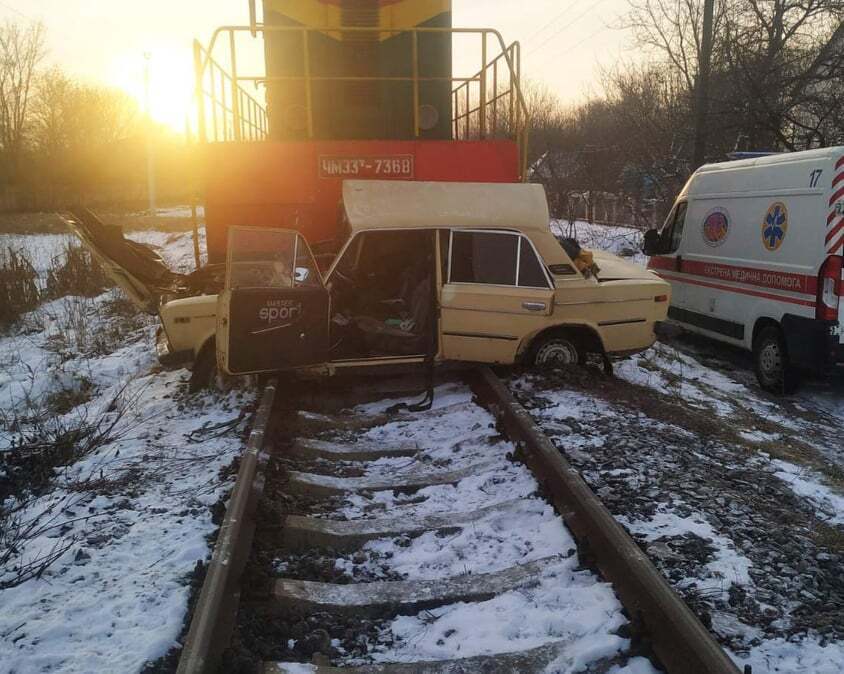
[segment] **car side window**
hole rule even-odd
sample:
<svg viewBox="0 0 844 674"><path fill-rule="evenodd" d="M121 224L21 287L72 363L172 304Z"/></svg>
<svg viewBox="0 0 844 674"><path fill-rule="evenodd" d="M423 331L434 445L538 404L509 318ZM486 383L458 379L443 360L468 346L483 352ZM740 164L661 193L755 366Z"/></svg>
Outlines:
<svg viewBox="0 0 844 674"><path fill-rule="evenodd" d="M661 238L663 251L663 254L669 254L674 253L678 250L681 243L687 209L687 202L683 201L677 205L672 218L663 231Z"/></svg>
<svg viewBox="0 0 844 674"><path fill-rule="evenodd" d="M518 282L519 287L545 288L549 287L548 280L540 262L530 242L526 237L522 236L520 239Z"/></svg>
<svg viewBox="0 0 844 674"><path fill-rule="evenodd" d="M450 257L449 281L453 283L469 283L516 286L516 273L519 237L511 233L455 231L452 234Z"/></svg>
<svg viewBox="0 0 844 674"><path fill-rule="evenodd" d="M444 264L448 261L448 275L443 277L451 283L472 283L514 286L532 288L551 288L542 263L528 238L516 232L468 231L452 231L450 237L442 237L441 244L444 254Z"/></svg>
<svg viewBox="0 0 844 674"><path fill-rule="evenodd" d="M441 273L442 283L448 283L450 245L451 235L450 230L446 229L441 229L439 232L440 252L441 258Z"/></svg>

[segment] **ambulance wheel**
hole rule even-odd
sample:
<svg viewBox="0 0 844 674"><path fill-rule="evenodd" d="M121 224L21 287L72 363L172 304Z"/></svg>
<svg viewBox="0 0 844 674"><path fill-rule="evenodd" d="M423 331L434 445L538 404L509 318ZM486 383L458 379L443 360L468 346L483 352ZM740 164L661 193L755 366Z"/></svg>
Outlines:
<svg viewBox="0 0 844 674"><path fill-rule="evenodd" d="M557 335L543 338L533 347L532 365L542 369L561 368L579 364L583 358L581 349L576 341L566 336Z"/></svg>
<svg viewBox="0 0 844 674"><path fill-rule="evenodd" d="M778 394L794 392L799 384L799 375L790 365L785 341L781 329L772 325L762 329L754 341L753 355L755 372L760 386L767 391Z"/></svg>

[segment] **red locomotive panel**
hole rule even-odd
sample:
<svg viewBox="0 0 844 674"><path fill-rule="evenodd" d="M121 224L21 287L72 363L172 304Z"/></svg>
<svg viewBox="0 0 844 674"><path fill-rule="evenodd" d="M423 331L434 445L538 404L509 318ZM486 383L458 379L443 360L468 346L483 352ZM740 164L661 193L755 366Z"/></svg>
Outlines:
<svg viewBox="0 0 844 674"><path fill-rule="evenodd" d="M224 260L226 241L226 230L229 225L252 225L289 228L301 231L312 244L330 244L339 234L338 208L343 180L353 178L398 179L474 182L518 182L518 148L515 142L507 140L481 141L327 141L305 142L222 143L205 145L207 247L211 263Z"/></svg>

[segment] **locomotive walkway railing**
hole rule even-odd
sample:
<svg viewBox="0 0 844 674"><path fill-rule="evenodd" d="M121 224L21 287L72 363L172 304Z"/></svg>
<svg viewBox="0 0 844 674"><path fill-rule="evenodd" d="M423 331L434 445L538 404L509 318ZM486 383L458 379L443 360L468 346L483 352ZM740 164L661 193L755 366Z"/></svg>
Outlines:
<svg viewBox="0 0 844 674"><path fill-rule="evenodd" d="M510 138L518 144L522 179L527 171L528 111L521 89L521 51L518 41L507 46L498 30L482 28L451 28L417 27L409 28L272 26L256 24L250 26L224 26L216 30L207 48L194 42L198 134L200 142L257 141L269 138L267 108L243 87L250 84L257 89L275 83L301 83L304 89L304 109L303 136L309 139L314 138L314 85L327 82L406 82L412 85L412 112L409 136L418 139L422 134L420 115L420 86L429 82L450 82L452 89L452 137L456 140L475 140L493 138ZM361 39L410 33L411 72L394 76L333 74L314 74L310 37L316 33L343 36L359 34ZM238 70L237 35L242 34L288 33L299 36L302 47L302 75L246 75ZM419 47L420 35L443 34L451 36L477 36L480 40L480 70L468 76L429 76L420 74ZM228 70L214 56L221 46L227 52Z"/></svg>

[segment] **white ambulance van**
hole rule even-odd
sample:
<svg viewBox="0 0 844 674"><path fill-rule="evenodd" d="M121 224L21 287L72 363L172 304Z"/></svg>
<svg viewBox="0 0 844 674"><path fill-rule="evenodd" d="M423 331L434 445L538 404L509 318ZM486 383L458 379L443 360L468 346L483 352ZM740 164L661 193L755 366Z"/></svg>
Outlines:
<svg viewBox="0 0 844 674"><path fill-rule="evenodd" d="M650 256L649 268L673 285L669 318L690 330L752 351L759 385L773 392L788 392L796 388L800 371L824 372L844 360L842 283L842 255L844 251L844 146L705 165L689 179L662 228L646 233L644 252Z"/></svg>

